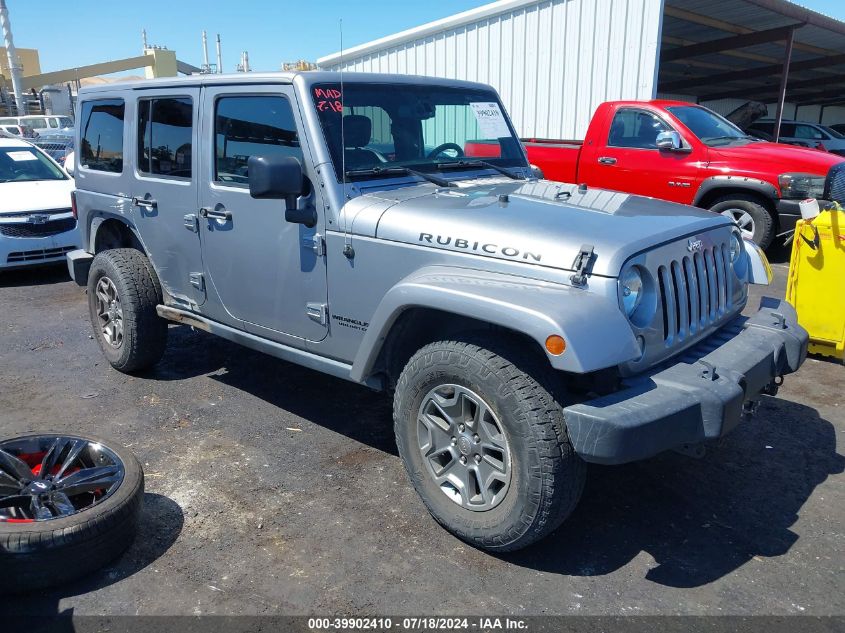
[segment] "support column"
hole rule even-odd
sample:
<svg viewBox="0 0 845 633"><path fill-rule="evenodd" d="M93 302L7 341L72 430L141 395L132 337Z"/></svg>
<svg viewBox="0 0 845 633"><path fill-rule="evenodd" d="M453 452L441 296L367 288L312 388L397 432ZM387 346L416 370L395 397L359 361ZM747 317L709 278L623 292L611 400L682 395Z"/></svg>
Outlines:
<svg viewBox="0 0 845 633"><path fill-rule="evenodd" d="M786 48L779 91L774 130L774 142L778 142L779 140L783 115L789 71L790 66L794 40L795 28L791 28L786 41Z"/></svg>
<svg viewBox="0 0 845 633"><path fill-rule="evenodd" d="M0 0L0 28L2 29L7 56L11 77L12 85L15 95L16 107L19 115L26 115L25 103L22 85L22 81L21 68L13 40L12 32L7 8L5 0Z"/></svg>

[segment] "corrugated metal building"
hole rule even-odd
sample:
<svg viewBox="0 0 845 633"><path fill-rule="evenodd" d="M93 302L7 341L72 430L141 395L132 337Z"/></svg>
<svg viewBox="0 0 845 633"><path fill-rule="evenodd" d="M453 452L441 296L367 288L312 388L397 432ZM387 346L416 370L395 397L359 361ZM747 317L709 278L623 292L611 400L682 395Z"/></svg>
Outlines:
<svg viewBox="0 0 845 633"><path fill-rule="evenodd" d="M595 108L602 101L625 98L651 98L656 88L657 59L663 0L504 0L346 50L343 55L343 69L351 71L400 73L464 79L491 84L498 90L520 134L524 136L555 138L576 138L583 134ZM340 53L318 59L318 66L337 71L341 66Z"/></svg>
<svg viewBox="0 0 845 633"><path fill-rule="evenodd" d="M621 99L650 99L658 96L700 102L724 114L752 98L767 103L773 116L780 96L783 62L792 59L783 116L828 123L845 123L845 24L784 0L502 0L346 50L317 60L323 69L414 74L472 80L491 84L499 91L521 137L582 139L594 109L603 101Z"/></svg>

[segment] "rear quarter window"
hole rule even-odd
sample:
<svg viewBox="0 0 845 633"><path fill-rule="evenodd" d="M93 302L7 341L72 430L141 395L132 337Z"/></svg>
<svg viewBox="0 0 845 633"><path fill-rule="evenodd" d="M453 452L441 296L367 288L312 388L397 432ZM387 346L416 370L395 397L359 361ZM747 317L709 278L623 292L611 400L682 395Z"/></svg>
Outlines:
<svg viewBox="0 0 845 633"><path fill-rule="evenodd" d="M82 104L80 117L81 129L79 165L83 168L90 170L114 173L123 173L123 137L125 106L124 99L103 99L87 101Z"/></svg>

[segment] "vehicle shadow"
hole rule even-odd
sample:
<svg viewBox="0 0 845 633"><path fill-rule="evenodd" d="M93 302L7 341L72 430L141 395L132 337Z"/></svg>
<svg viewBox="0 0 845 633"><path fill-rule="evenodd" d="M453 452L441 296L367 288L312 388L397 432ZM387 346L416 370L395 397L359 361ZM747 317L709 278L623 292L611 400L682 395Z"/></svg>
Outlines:
<svg viewBox="0 0 845 633"><path fill-rule="evenodd" d="M39 618L45 618L40 623L45 631L75 631L70 619L74 609L61 610L60 603L62 599L85 594L115 584L137 573L156 561L172 546L181 532L184 521L182 509L176 502L165 496L145 492L137 535L133 543L123 555L99 571L67 584L26 594L0 597L0 611L9 630L26 630L30 632L38 630ZM26 628L17 628L6 619L18 617L27 623Z"/></svg>
<svg viewBox="0 0 845 633"><path fill-rule="evenodd" d="M591 466L580 505L559 530L534 546L499 558L527 568L566 575L587 576L610 574L627 565L643 551L657 562L646 574L647 580L670 587L696 587L731 573L755 557L781 556L799 539L791 529L803 504L828 476L845 471L845 458L836 452L836 429L812 408L785 399L765 397L756 416L733 431L699 461L670 452L639 463L615 467ZM390 398L349 382L333 378L186 328L172 328L167 356L146 378L156 380L177 380L203 374L331 430L386 453L396 455Z"/></svg>
<svg viewBox="0 0 845 633"><path fill-rule="evenodd" d="M163 359L151 370L141 375L148 380L181 380L201 375L211 374L211 378L262 399L275 406L386 453L397 455L392 425L391 398L365 387L284 361L205 333L192 331L189 327L180 325L170 327L167 351Z"/></svg>
<svg viewBox="0 0 845 633"><path fill-rule="evenodd" d="M36 286L63 283L71 280L68 272L67 267L64 263L58 263L49 265L4 271L0 271L0 287L9 287Z"/></svg>
<svg viewBox="0 0 845 633"><path fill-rule="evenodd" d="M700 461L671 452L643 462L617 467L590 466L586 488L576 511L552 536L524 550L500 557L525 568L576 576L606 575L624 567L644 551L657 563L644 575L649 581L669 587L688 588L708 584L738 569L753 558L781 556L790 550L799 536L789 528L797 521L800 509L821 482L845 469L845 458L836 452L836 429L811 408L783 399L765 398L755 419L741 425Z"/></svg>

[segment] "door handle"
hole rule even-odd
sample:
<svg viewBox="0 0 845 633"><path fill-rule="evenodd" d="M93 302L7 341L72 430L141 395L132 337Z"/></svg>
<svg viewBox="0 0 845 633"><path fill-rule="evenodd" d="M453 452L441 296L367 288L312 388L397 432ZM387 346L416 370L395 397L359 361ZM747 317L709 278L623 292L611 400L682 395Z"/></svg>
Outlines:
<svg viewBox="0 0 845 633"><path fill-rule="evenodd" d="M603 156L598 158L598 162L602 164L609 165L614 165L617 163L617 159L613 157L609 157Z"/></svg>
<svg viewBox="0 0 845 633"><path fill-rule="evenodd" d="M139 207L151 209L157 207L157 201L153 199L149 199L136 197L132 197L132 204Z"/></svg>
<svg viewBox="0 0 845 633"><path fill-rule="evenodd" d="M211 219L219 220L228 221L232 219L232 213L224 209L218 210L213 209L208 207L204 207L199 210L199 215L204 218Z"/></svg>

